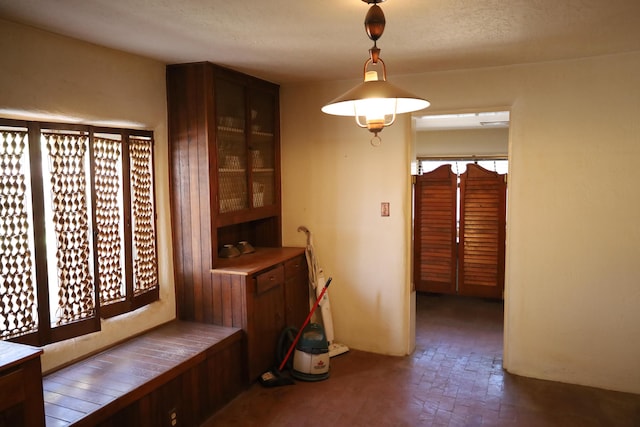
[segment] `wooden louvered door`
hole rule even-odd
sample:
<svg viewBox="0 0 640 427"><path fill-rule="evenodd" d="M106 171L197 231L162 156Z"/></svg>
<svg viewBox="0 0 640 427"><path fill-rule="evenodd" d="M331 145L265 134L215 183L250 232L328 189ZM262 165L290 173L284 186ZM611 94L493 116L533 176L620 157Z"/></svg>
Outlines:
<svg viewBox="0 0 640 427"><path fill-rule="evenodd" d="M460 295L494 298L502 298L504 285L505 244L506 202L506 188L505 175L490 171L474 164L468 164L466 172L461 175L460 192L460 219L458 289Z"/></svg>
<svg viewBox="0 0 640 427"><path fill-rule="evenodd" d="M414 282L417 291L456 294L456 228L457 176L452 171L450 165L444 165L431 172L416 177L415 192L414 251Z"/></svg>

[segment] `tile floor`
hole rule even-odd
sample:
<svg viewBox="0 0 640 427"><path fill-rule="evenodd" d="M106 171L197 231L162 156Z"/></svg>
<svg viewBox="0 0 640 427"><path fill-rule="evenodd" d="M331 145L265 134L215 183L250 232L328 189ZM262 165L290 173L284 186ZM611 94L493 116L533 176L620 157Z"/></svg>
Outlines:
<svg viewBox="0 0 640 427"><path fill-rule="evenodd" d="M417 301L417 332L415 353L406 357L383 356L354 350L331 359L331 378L320 382L298 382L291 386L265 388L256 383L206 422L202 427L225 426L440 426L572 426L581 427L640 426L640 395L621 393L515 376L502 370L502 330L503 308L501 303L478 299L423 295L419 293Z"/></svg>

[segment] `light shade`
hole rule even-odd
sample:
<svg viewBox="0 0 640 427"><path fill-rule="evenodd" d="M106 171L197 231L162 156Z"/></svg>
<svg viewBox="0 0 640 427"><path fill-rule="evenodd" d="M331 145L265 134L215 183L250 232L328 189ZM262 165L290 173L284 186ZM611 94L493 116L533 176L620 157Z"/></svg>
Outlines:
<svg viewBox="0 0 640 427"><path fill-rule="evenodd" d="M376 104L380 107L377 111L386 115L399 114L416 111L426 108L431 104L428 101L420 98L404 90L399 88L384 80L373 80L371 81L365 81L333 100L322 108L323 112L328 114L346 116L363 116L367 115L367 111L366 104L372 103Z"/></svg>

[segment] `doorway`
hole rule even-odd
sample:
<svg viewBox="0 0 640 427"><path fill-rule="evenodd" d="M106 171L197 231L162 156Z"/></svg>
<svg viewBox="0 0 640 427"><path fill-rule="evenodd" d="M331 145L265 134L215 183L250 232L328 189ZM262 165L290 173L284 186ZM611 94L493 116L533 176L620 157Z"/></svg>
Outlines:
<svg viewBox="0 0 640 427"><path fill-rule="evenodd" d="M414 133L411 156L413 160L411 174L418 175L427 172L423 160L447 162L461 160L478 165L490 171L507 174L510 139L509 131L510 113L507 109L479 113L471 112L449 114L414 116L412 122ZM423 325L417 322L417 312L424 309L425 298L435 304L442 304L441 300L450 298L463 300L469 304L481 306L489 302L498 307L500 320L504 319L503 313L506 308L506 300L468 297L450 296L446 294L415 292L415 268L418 260L414 258L412 266L412 282L414 286L411 293L411 333L414 338L413 344L417 344L416 337L421 336ZM413 240L415 221L415 208L413 211L411 238L413 252L417 243ZM463 171L460 163L456 175ZM456 170L455 163L450 169ZM506 336L503 331L502 335L506 341ZM458 230L457 218L455 229ZM507 342L502 343L506 349ZM453 313L457 317L461 313ZM417 171L420 164L421 171ZM456 196L456 203L460 198Z"/></svg>

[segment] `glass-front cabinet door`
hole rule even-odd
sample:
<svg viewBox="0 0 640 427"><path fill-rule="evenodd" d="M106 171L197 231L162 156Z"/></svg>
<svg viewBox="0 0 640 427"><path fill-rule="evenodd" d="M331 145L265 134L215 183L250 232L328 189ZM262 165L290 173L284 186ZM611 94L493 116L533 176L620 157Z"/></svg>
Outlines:
<svg viewBox="0 0 640 427"><path fill-rule="evenodd" d="M274 93L250 87L226 79L218 78L215 84L215 95L217 128L218 206L220 214L239 212L243 210L270 206L276 204L276 124L275 119L276 97Z"/></svg>
<svg viewBox="0 0 640 427"><path fill-rule="evenodd" d="M218 79L215 84L215 90L217 133L218 194L219 211L221 214L249 208L247 168L245 89L242 85L222 79Z"/></svg>
<svg viewBox="0 0 640 427"><path fill-rule="evenodd" d="M248 151L250 170L251 194L252 207L257 208L276 204L276 184L275 145L274 94L258 90L251 92L250 101L250 112L251 120Z"/></svg>

